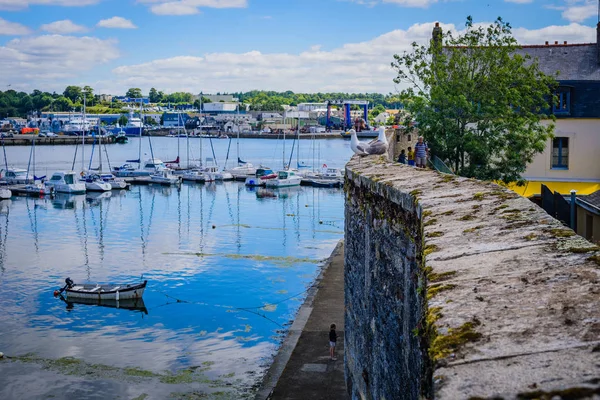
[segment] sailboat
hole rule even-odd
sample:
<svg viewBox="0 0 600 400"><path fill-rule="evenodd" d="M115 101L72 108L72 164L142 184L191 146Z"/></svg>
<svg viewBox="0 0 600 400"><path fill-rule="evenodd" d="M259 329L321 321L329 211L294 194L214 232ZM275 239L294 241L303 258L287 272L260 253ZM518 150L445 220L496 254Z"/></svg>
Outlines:
<svg viewBox="0 0 600 400"><path fill-rule="evenodd" d="M92 149L92 154L90 157L90 170L98 171L94 174L96 179L99 179L105 183L110 185L111 190L118 190L127 189L128 185L126 181L122 178L115 177L112 173L108 172L103 172L102 151L102 137L103 136L99 135L98 140L98 146L99 166L95 169L91 168L91 164L93 157L93 146ZM98 130L100 133L100 126L98 126ZM107 158L108 161L108 152L106 152ZM105 152L106 150L106 144L105 146Z"/></svg>
<svg viewBox="0 0 600 400"><path fill-rule="evenodd" d="M238 166L225 171L232 174L233 178L238 181L246 181L247 178L255 177L257 170L251 163L244 161L240 158L239 144L240 134L239 105L238 103L237 112L237 124L236 153Z"/></svg>
<svg viewBox="0 0 600 400"><path fill-rule="evenodd" d="M30 160L30 162L32 157L33 173L34 182L27 184L22 188L22 192L31 195L39 196L48 195L53 193L53 188L48 186L43 182L44 176L39 178L35 176L35 166L36 162L35 157L35 135L32 141L32 146ZM29 174L29 166L28 164L27 175Z"/></svg>
<svg viewBox="0 0 600 400"><path fill-rule="evenodd" d="M81 181L85 183L86 191L92 191L99 192L110 191L112 188L110 184L103 181L98 174L90 172L93 155L93 147L90 157L90 166L86 172L84 163L85 133L85 123L84 125L84 130L82 136L82 164ZM85 118L86 98L84 93L84 104L83 108L84 122Z"/></svg>
<svg viewBox="0 0 600 400"><path fill-rule="evenodd" d="M296 171L289 168L289 164L286 166L285 159L285 134L284 132L283 157L283 163L284 169L277 172L277 178L267 180L265 186L268 188L277 188L297 186L301 185L302 178ZM290 163L293 156L294 147L290 154ZM299 123L298 125L298 136L299 134Z"/></svg>

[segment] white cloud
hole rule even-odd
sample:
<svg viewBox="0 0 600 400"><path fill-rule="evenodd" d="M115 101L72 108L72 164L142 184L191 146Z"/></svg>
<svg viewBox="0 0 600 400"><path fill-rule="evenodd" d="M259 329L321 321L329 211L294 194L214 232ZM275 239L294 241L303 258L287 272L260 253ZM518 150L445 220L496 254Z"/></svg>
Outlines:
<svg viewBox="0 0 600 400"><path fill-rule="evenodd" d="M4 72L0 76L0 85L11 84L21 90L41 88L47 90L64 88L64 82L58 82L62 80L70 82L77 78L78 73L89 70L98 65L117 58L119 54L115 40L104 40L92 37L79 37L56 35L45 35L12 40L0 47L0 70Z"/></svg>
<svg viewBox="0 0 600 400"><path fill-rule="evenodd" d="M69 20L61 20L57 21L47 24L43 24L40 28L41 30L57 34L68 34L73 33L84 32L88 29L86 27L76 24Z"/></svg>
<svg viewBox="0 0 600 400"><path fill-rule="evenodd" d="M46 5L69 6L85 6L98 3L103 0L0 0L0 10L19 10L27 8L31 5Z"/></svg>
<svg viewBox="0 0 600 400"><path fill-rule="evenodd" d="M110 28L131 29L135 29L138 27L132 23L132 21L119 16L115 16L108 19L104 19L98 22L97 26L99 27Z"/></svg>
<svg viewBox="0 0 600 400"><path fill-rule="evenodd" d="M552 43L558 40L560 44L564 41L568 41L568 43L591 43L596 41L596 29L592 27L581 25L576 23L572 23L568 25L558 26L553 25L534 30L530 30L523 28L519 28L513 29L513 34L521 44L544 44L546 40Z"/></svg>
<svg viewBox="0 0 600 400"><path fill-rule="evenodd" d="M201 8L244 8L248 6L248 0L137 0L141 3L147 4L150 8L151 12L158 15L189 15L199 13Z"/></svg>
<svg viewBox="0 0 600 400"><path fill-rule="evenodd" d="M408 7L418 7L425 8L433 4L438 2L438 0L382 0L384 4L385 3L390 3Z"/></svg>
<svg viewBox="0 0 600 400"><path fill-rule="evenodd" d="M561 17L571 22L582 22L597 15L598 7L596 0L564 0L564 5L545 5L544 7L549 9L562 11Z"/></svg>
<svg viewBox="0 0 600 400"><path fill-rule="evenodd" d="M168 92L177 91L206 92L251 90L256 89L306 92L329 91L358 92L377 92L386 93L395 90L392 80L396 75L390 66L393 54L409 50L411 42L428 43L434 23L413 24L408 30L395 30L364 42L347 44L327 51L317 44L300 53L265 53L257 51L250 51L243 53L210 53L200 57L182 55L177 57L156 60L136 65L125 65L113 69L114 81L101 83L101 91L119 93L130 87L139 87L146 91L152 86ZM514 29L514 34L521 44L542 44L547 40L566 40L572 43L591 42L595 37L595 29L577 24L563 26L552 26L535 30L522 28ZM445 30L457 31L453 25L442 25Z"/></svg>
<svg viewBox="0 0 600 400"><path fill-rule="evenodd" d="M7 35L12 36L25 35L30 33L30 29L25 26L18 23L11 22L4 19L0 17L0 35Z"/></svg>

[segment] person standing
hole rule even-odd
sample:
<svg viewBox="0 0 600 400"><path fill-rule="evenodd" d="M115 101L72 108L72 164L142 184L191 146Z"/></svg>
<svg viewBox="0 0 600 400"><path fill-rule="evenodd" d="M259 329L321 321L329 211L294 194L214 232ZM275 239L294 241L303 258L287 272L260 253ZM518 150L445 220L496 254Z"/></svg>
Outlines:
<svg viewBox="0 0 600 400"><path fill-rule="evenodd" d="M329 336L330 348L330 359L334 361L338 359L335 356L335 349L337 340L336 325L331 323L330 328Z"/></svg>
<svg viewBox="0 0 600 400"><path fill-rule="evenodd" d="M428 147L424 140L423 136L419 136L418 141L415 145L415 154L416 166L421 168L425 168L426 166L427 159Z"/></svg>
<svg viewBox="0 0 600 400"><path fill-rule="evenodd" d="M398 162L402 164L406 164L406 154L404 149L402 149L400 153L398 158Z"/></svg>
<svg viewBox="0 0 600 400"><path fill-rule="evenodd" d="M408 147L407 151L407 155L408 165L413 166L415 166L415 154L411 147Z"/></svg>

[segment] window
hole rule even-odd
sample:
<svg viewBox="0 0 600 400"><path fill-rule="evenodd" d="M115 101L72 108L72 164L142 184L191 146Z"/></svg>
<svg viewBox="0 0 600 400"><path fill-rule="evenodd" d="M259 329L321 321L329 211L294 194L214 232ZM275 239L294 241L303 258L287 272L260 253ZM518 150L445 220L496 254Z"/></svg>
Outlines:
<svg viewBox="0 0 600 400"><path fill-rule="evenodd" d="M569 138L565 137L557 137L553 139L552 158L552 169L568 169L569 147Z"/></svg>
<svg viewBox="0 0 600 400"><path fill-rule="evenodd" d="M565 88L559 88L559 91L555 93L556 98L553 106L552 110L554 114L561 115L570 114L570 102L571 94L569 89Z"/></svg>

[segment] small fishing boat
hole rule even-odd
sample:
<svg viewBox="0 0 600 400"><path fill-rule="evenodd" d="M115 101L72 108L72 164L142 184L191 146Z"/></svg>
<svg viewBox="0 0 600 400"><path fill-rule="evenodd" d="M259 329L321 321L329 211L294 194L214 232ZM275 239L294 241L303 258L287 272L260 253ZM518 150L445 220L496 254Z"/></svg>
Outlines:
<svg viewBox="0 0 600 400"><path fill-rule="evenodd" d="M178 175L174 175L170 169L163 169L165 170L158 171L150 176L150 183L156 183L166 185L173 185L180 184L182 180L182 177Z"/></svg>
<svg viewBox="0 0 600 400"><path fill-rule="evenodd" d="M268 180L266 182L266 187L277 188L295 186L300 186L302 178L298 175L297 175L295 171L289 170L284 170L278 172L277 178Z"/></svg>
<svg viewBox="0 0 600 400"><path fill-rule="evenodd" d="M50 195L54 192L54 188L46 185L42 182L32 183L24 186L24 187L19 189L20 192L27 195L39 196Z"/></svg>
<svg viewBox="0 0 600 400"><path fill-rule="evenodd" d="M257 169L254 176L246 178L245 183L246 186L265 186L267 181L268 180L277 178L277 174L274 173L271 169L267 168L261 168L263 167Z"/></svg>
<svg viewBox="0 0 600 400"><path fill-rule="evenodd" d="M343 186L343 181L339 180L329 179L313 179L315 178L307 180L310 186L317 187L333 188L337 187L338 188Z"/></svg>
<svg viewBox="0 0 600 400"><path fill-rule="evenodd" d="M65 292L67 299L74 298L104 300L117 300L115 301L130 299L141 298L147 285L147 280L144 281L138 284L107 284L103 285L93 284L75 284L70 278L66 278L64 287L53 293L57 296Z"/></svg>
<svg viewBox="0 0 600 400"><path fill-rule="evenodd" d="M183 181L194 182L203 183L207 180L205 175L199 170L188 170L181 175Z"/></svg>

